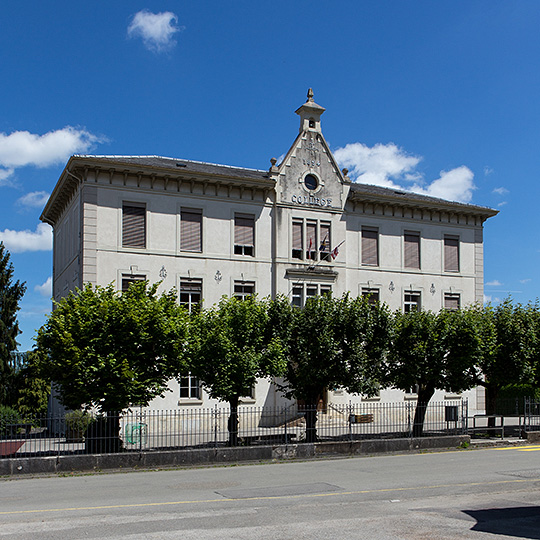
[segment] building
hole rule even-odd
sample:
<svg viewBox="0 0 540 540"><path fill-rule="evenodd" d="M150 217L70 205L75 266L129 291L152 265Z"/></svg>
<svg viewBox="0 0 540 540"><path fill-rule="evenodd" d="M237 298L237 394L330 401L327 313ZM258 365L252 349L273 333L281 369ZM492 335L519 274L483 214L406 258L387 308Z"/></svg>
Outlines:
<svg viewBox="0 0 540 540"><path fill-rule="evenodd" d="M498 212L488 208L453 202L386 188L352 183L346 169L340 170L321 131L321 116L325 109L314 102L311 89L306 102L295 111L300 117L300 132L280 164L273 158L268 170L257 170L155 156L71 156L40 218L54 229L53 297L57 300L86 283L105 285L114 281L123 290L134 280L162 281L161 289L178 288L180 303L190 306L201 302L208 307L225 295L245 296L256 293L260 296L289 295L293 304L301 306L308 297L330 291L338 297L347 291L387 303L391 309L454 309L483 299L483 222ZM170 409L185 404L209 404L195 380L187 375L180 384L171 382L172 393L152 405ZM249 401L258 405L276 405L283 400L272 384L262 381ZM395 390L382 390L380 399L414 398L414 388L409 396ZM329 392L328 400L338 403L351 398L342 392ZM476 404L476 393L468 395Z"/></svg>

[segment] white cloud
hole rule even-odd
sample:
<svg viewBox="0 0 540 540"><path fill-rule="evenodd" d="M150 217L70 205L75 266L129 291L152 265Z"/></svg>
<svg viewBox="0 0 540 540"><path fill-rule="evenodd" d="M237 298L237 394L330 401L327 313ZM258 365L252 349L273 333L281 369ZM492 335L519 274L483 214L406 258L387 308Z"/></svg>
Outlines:
<svg viewBox="0 0 540 540"><path fill-rule="evenodd" d="M52 277L49 276L46 281L42 284L40 285L35 285L34 290L43 296L51 298L52 294Z"/></svg>
<svg viewBox="0 0 540 540"><path fill-rule="evenodd" d="M494 172L494 169L490 168L489 166L485 166L484 169L484 175L487 176L488 176Z"/></svg>
<svg viewBox="0 0 540 540"><path fill-rule="evenodd" d="M26 166L46 167L66 161L73 153L83 153L87 151L96 143L104 140L82 129L67 126L59 130L49 132L43 135L34 134L27 131L17 131L10 134L0 133L0 182L9 178L13 173L15 168Z"/></svg>
<svg viewBox="0 0 540 540"><path fill-rule="evenodd" d="M420 157L409 155L402 149L391 143L385 145L378 143L371 148L361 143L352 143L336 150L333 154L342 167L348 168L356 182L383 186L401 189L394 181L410 179L410 174L416 181L417 175L414 170L420 161Z"/></svg>
<svg viewBox="0 0 540 540"><path fill-rule="evenodd" d="M174 13L170 12L153 13L147 10L143 10L136 13L133 17L128 29L128 37L141 37L146 48L154 52L160 52L168 50L173 47L176 43L172 36L182 28L176 26L178 18Z"/></svg>
<svg viewBox="0 0 540 540"><path fill-rule="evenodd" d="M522 284L525 284L531 282L532 280L531 278L528 278L524 279L518 281Z"/></svg>
<svg viewBox="0 0 540 540"><path fill-rule="evenodd" d="M497 207L501 207L506 205L507 203L507 201L503 201L499 203L498 202Z"/></svg>
<svg viewBox="0 0 540 540"><path fill-rule="evenodd" d="M509 190L503 187L493 188L493 193L499 194L500 195L504 195L510 192L509 191Z"/></svg>
<svg viewBox="0 0 540 540"><path fill-rule="evenodd" d="M0 231L0 240L10 252L19 253L30 251L50 251L52 248L52 229L47 223L38 224L35 232L28 230L18 231L7 229Z"/></svg>
<svg viewBox="0 0 540 540"><path fill-rule="evenodd" d="M50 195L48 192L42 191L37 191L28 193L17 200L17 203L24 206L35 208L42 208L46 203Z"/></svg>
<svg viewBox="0 0 540 540"><path fill-rule="evenodd" d="M385 144L378 143L371 148L361 143L352 143L336 150L334 154L340 165L349 169L351 175L355 182L377 185L391 188L410 191L444 199L468 203L472 198L472 193L475 188L473 180L474 176L471 170L465 166L458 167L449 171L441 171L439 178L426 185L423 175L415 169L421 161L423 157L411 155L393 143Z"/></svg>
<svg viewBox="0 0 540 540"><path fill-rule="evenodd" d="M488 295L484 295L484 304L491 303L492 301L492 296Z"/></svg>
<svg viewBox="0 0 540 540"><path fill-rule="evenodd" d="M411 188L412 191L423 194L443 199L467 203L471 201L473 189L476 189L473 181L474 175L470 169L466 166L462 166L448 171L441 171L439 179L433 181L425 188L417 184Z"/></svg>
<svg viewBox="0 0 540 540"><path fill-rule="evenodd" d="M500 286L503 284L497 280L493 280L484 284L487 286Z"/></svg>

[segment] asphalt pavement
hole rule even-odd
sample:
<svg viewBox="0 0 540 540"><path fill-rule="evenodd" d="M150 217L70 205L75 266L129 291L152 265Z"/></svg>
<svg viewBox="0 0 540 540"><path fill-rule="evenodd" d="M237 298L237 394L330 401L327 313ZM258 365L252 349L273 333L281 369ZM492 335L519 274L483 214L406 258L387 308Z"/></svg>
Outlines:
<svg viewBox="0 0 540 540"><path fill-rule="evenodd" d="M0 540L52 539L182 540L335 539L484 539L521 538L540 539L540 444L432 453L350 458L205 468L59 477L21 478L0 481Z"/></svg>

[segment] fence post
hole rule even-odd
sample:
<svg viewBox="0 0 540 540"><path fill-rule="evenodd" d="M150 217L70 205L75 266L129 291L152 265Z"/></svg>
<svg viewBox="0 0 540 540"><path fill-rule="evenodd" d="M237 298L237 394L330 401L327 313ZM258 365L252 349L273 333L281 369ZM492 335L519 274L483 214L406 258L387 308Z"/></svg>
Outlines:
<svg viewBox="0 0 540 540"><path fill-rule="evenodd" d="M352 441L352 418L353 410L351 400L349 400L348 413L348 417L347 415L348 421L349 435L349 439L351 443Z"/></svg>
<svg viewBox="0 0 540 540"><path fill-rule="evenodd" d="M215 404L215 411L214 415L215 419L214 424L214 447L217 447L217 442L218 422L218 406L219 405Z"/></svg>

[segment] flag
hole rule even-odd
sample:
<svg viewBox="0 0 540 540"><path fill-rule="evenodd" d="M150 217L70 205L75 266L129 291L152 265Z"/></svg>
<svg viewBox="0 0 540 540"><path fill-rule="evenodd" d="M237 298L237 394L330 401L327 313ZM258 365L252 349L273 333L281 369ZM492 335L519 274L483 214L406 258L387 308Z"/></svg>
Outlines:
<svg viewBox="0 0 540 540"><path fill-rule="evenodd" d="M327 243L328 238L328 234L326 234L320 245L319 250L319 251L324 252L328 251L327 250L327 246L329 247Z"/></svg>
<svg viewBox="0 0 540 540"><path fill-rule="evenodd" d="M335 247L330 254L333 260L336 259L337 256L339 252L339 250L338 248L345 242L343 241Z"/></svg>

